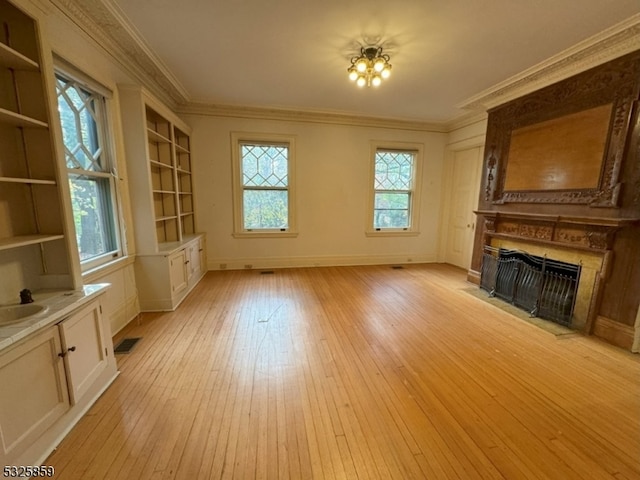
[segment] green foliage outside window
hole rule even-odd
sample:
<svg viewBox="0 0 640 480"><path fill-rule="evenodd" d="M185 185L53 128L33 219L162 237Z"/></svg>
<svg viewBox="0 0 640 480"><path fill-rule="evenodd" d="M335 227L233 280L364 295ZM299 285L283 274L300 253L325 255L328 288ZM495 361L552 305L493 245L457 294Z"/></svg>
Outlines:
<svg viewBox="0 0 640 480"><path fill-rule="evenodd" d="M77 244L81 261L86 261L116 250L117 246L110 172L105 165L105 152L102 145L101 129L103 100L101 96L84 88L74 81L60 74L56 74L56 86L58 101L58 111L61 124L66 163L69 174L69 182Z"/></svg>
<svg viewBox="0 0 640 480"><path fill-rule="evenodd" d="M241 144L241 156L243 191L243 225L245 230L268 229L288 229L288 146L282 145L250 144Z"/></svg>
<svg viewBox="0 0 640 480"><path fill-rule="evenodd" d="M373 225L375 229L392 228L410 228L411 198L413 183L415 152L384 151L380 150L375 154L374 203L374 212Z"/></svg>

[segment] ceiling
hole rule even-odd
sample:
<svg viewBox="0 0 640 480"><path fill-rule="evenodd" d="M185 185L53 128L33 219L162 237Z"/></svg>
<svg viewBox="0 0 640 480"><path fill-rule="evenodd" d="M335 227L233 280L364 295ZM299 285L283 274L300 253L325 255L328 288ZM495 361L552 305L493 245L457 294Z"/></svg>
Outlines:
<svg viewBox="0 0 640 480"><path fill-rule="evenodd" d="M243 0L102 0L117 10L130 30L142 40L190 102L243 107L271 108L429 122L450 122L467 112L458 107L468 99L639 13L640 0ZM391 57L392 76L377 88L358 88L346 78L349 61L363 45L380 44Z"/></svg>

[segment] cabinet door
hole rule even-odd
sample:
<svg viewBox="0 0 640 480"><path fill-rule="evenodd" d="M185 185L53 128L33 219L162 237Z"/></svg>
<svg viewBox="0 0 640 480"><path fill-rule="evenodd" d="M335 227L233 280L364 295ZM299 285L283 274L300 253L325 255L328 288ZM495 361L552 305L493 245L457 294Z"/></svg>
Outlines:
<svg viewBox="0 0 640 480"><path fill-rule="evenodd" d="M104 344L103 335L101 304L99 300L94 300L59 324L68 382L70 399L72 405L77 403L107 366L107 351Z"/></svg>
<svg viewBox="0 0 640 480"><path fill-rule="evenodd" d="M187 250L188 252L188 283L191 283L195 278L199 277L200 271L200 260L199 243L195 242L190 244Z"/></svg>
<svg viewBox="0 0 640 480"><path fill-rule="evenodd" d="M200 275L207 272L207 268L206 245L206 240L204 236L199 239L198 244L199 263L200 269Z"/></svg>
<svg viewBox="0 0 640 480"><path fill-rule="evenodd" d="M169 260L171 290L172 294L175 294L187 287L186 256L185 250L181 250L174 253L169 257Z"/></svg>
<svg viewBox="0 0 640 480"><path fill-rule="evenodd" d="M3 351L0 358L0 462L8 465L28 446L44 432L70 408L64 368L62 359L59 355L62 350L57 326L52 326L32 337L27 341Z"/></svg>

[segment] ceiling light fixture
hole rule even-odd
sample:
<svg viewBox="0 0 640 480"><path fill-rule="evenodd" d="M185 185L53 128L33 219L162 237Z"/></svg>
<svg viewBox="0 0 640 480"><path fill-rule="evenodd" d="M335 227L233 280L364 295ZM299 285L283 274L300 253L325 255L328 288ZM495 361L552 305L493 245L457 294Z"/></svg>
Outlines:
<svg viewBox="0 0 640 480"><path fill-rule="evenodd" d="M358 87L371 86L377 87L381 84L382 80L389 77L391 69L390 59L389 55L382 53L382 47L370 46L372 47L362 47L359 56L354 56L351 60L351 64L348 68L349 79L355 82Z"/></svg>

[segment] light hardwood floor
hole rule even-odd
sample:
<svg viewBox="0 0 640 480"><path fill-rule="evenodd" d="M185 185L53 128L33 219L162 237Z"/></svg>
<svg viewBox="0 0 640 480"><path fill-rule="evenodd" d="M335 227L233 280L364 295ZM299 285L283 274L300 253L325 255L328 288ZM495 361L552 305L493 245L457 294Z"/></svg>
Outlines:
<svg viewBox="0 0 640 480"><path fill-rule="evenodd" d="M412 265L398 270L388 266L285 269L267 275L254 271L210 272L175 313L146 314L134 321L116 337L143 337L131 354L117 356L121 375L46 462L56 468L56 479L206 479L210 478L373 479L640 479L640 361L638 356L581 335L560 339L469 295L462 270L443 265Z"/></svg>

